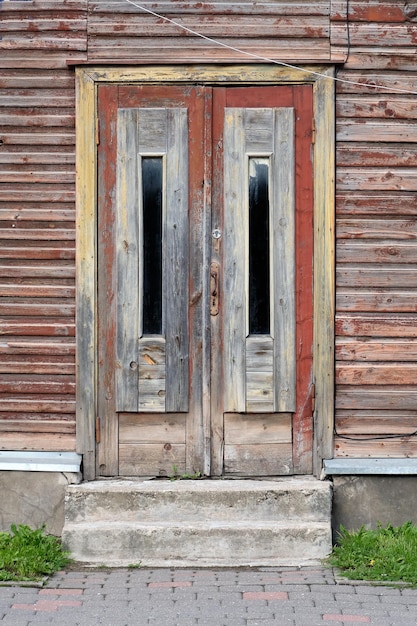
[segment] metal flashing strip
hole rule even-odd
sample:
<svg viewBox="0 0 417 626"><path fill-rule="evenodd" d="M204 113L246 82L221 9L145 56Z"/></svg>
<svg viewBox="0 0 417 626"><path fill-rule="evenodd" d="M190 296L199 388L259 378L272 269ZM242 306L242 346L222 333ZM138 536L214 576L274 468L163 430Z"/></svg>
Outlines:
<svg viewBox="0 0 417 626"><path fill-rule="evenodd" d="M81 455L73 452L43 452L21 451L0 451L0 470L26 471L61 472L80 472L82 457Z"/></svg>
<svg viewBox="0 0 417 626"><path fill-rule="evenodd" d="M379 458L365 459L355 458L343 459L338 459L324 460L324 472L325 476L342 475L417 475L417 458Z"/></svg>

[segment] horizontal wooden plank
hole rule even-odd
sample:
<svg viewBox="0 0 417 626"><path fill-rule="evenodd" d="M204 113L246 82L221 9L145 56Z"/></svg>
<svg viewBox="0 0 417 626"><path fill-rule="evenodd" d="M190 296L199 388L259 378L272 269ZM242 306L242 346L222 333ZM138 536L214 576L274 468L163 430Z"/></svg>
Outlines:
<svg viewBox="0 0 417 626"><path fill-rule="evenodd" d="M17 296L28 297L62 298L75 298L75 287L64 285L56 285L52 286L48 285L28 285L0 284L0 296L11 297Z"/></svg>
<svg viewBox="0 0 417 626"><path fill-rule="evenodd" d="M336 409L359 409L386 410L390 409L399 411L402 410L416 410L417 392L415 385L405 386L400 386L385 386L338 386L336 393Z"/></svg>
<svg viewBox="0 0 417 626"><path fill-rule="evenodd" d="M23 152L19 153L14 151L6 153L4 152L0 153L0 164L6 164L21 165L26 164L33 165L31 164L42 165L61 165L59 164L72 165L75 163L75 155L74 151L68 152L63 151L59 152L46 151L40 152L28 152L27 149Z"/></svg>
<svg viewBox="0 0 417 626"><path fill-rule="evenodd" d="M1 12L6 15L2 22L2 33L11 33L20 35L22 33L28 32L33 38L45 32L53 32L58 31L62 33L62 37L67 37L72 38L74 32L79 32L80 37L87 29L87 18L63 10L59 11L59 19L55 16L50 14L46 16L40 11L27 17L24 13L14 17L7 16L7 10Z"/></svg>
<svg viewBox="0 0 417 626"><path fill-rule="evenodd" d="M62 226L61 222L66 222L75 223L75 209L72 204L67 205L64 203L58 204L50 203L52 204L44 203L38 204L35 209L30 203L23 203L16 206L11 206L10 204L4 205L0 203L0 222L9 221L13 222L17 221L20 223L31 222L32 224L45 221L50 223L52 222L59 223L57 227Z"/></svg>
<svg viewBox="0 0 417 626"><path fill-rule="evenodd" d="M2 72L0 79L0 88L5 89L23 88L40 90L45 88L64 89L75 89L75 76L73 72L68 72L68 68L65 70L41 70L37 68L36 73L34 73L33 68L30 70L25 69L21 70L17 69L12 69Z"/></svg>
<svg viewBox="0 0 417 626"><path fill-rule="evenodd" d="M386 48L381 45L380 46L356 48L351 45L349 56L344 66L346 70L390 70L415 72L415 61L416 47L409 48L405 48L390 46ZM332 49L332 58L346 59L346 46L339 47L333 44Z"/></svg>
<svg viewBox="0 0 417 626"><path fill-rule="evenodd" d="M75 240L75 229L55 228L50 227L46 228L44 226L41 228L35 228L31 229L26 227L20 228L20 227L12 229L10 228L0 228L0 239L11 239L15 240L18 239L27 241L28 240L50 240L58 241L62 240L71 241ZM13 232L13 237L10 236Z"/></svg>
<svg viewBox="0 0 417 626"><path fill-rule="evenodd" d="M413 240L417 238L417 219L379 219L375 218L371 219L337 219L337 238L374 239Z"/></svg>
<svg viewBox="0 0 417 626"><path fill-rule="evenodd" d="M47 413L66 414L75 413L75 399L68 395L61 398L35 395L20 396L16 394L14 397L2 397L0 405L0 419L2 413L19 412Z"/></svg>
<svg viewBox="0 0 417 626"><path fill-rule="evenodd" d="M22 266L16 265L10 266L0 265L0 276L5 277L13 277L17 279L23 277L30 277L34 278L38 277L47 278L75 278L75 268L67 266L59 266L55 267L51 266L47 267L47 266L36 267L32 266Z"/></svg>
<svg viewBox="0 0 417 626"><path fill-rule="evenodd" d="M413 385L417 379L417 364L409 363L392 363L387 364L377 363L339 363L336 364L336 384L346 385Z"/></svg>
<svg viewBox="0 0 417 626"><path fill-rule="evenodd" d="M225 444L236 444L291 443L292 439L292 423L291 414L224 414L224 434Z"/></svg>
<svg viewBox="0 0 417 626"><path fill-rule="evenodd" d="M417 458L417 438L406 438L375 440L371 441L365 440L361 440L357 437L352 440L343 439L339 437L335 437L334 448L336 457L371 458L369 457L380 458L388 458L392 457L401 458Z"/></svg>
<svg viewBox="0 0 417 626"><path fill-rule="evenodd" d="M397 93L396 89L406 92L417 92L417 77L412 73L392 70L384 71L370 71L365 69L361 71L355 70L346 70L341 68L337 76L339 80L336 84L336 89L337 93L379 94L382 98L391 93Z"/></svg>
<svg viewBox="0 0 417 626"><path fill-rule="evenodd" d="M175 19L176 24L148 14L138 12L134 15L130 14L123 19L115 19L114 15L97 16L94 20L90 20L88 29L90 41L95 45L93 37L112 37L128 44L129 38L138 38L138 31L141 37L152 37L159 40L165 37L177 37L184 34L185 29L189 29L202 35L215 38L234 37L244 38L283 37L329 38L329 21L327 16L282 16L277 20L276 15L258 15L255 9L252 15L239 15L231 19L229 14L220 14L212 10L207 15L198 8L198 15L181 16ZM212 9L216 6L212 4Z"/></svg>
<svg viewBox="0 0 417 626"><path fill-rule="evenodd" d="M336 212L338 216L345 217L349 215L370 215L379 217L386 216L413 216L417 215L417 192L400 192L392 191L386 192L364 191L360 191L338 192L336 196Z"/></svg>
<svg viewBox="0 0 417 626"><path fill-rule="evenodd" d="M336 269L336 285L341 288L348 287L355 287L359 289L366 288L404 288L408 289L417 288L417 266L407 265L395 267L390 266L387 271L377 265L373 267L367 266L361 266L351 267L343 265Z"/></svg>
<svg viewBox="0 0 417 626"><path fill-rule="evenodd" d="M387 313L383 315L376 313L361 314L337 313L335 327L337 336L358 337L370 337L413 338L417 337L417 316L412 314L395 314Z"/></svg>
<svg viewBox="0 0 417 626"><path fill-rule="evenodd" d="M21 183L34 184L38 183L45 184L49 183L58 185L61 184L75 183L75 172L71 171L60 171L56 169L53 171L41 171L33 169L29 171L22 169L14 171L9 171L4 167L0 168L0 172L2 183L7 184Z"/></svg>
<svg viewBox="0 0 417 626"><path fill-rule="evenodd" d="M75 304L69 303L48 303L29 300L29 302L21 302L21 298L17 297L11 302L4 300L0 301L0 316L31 317L68 317L75 318Z"/></svg>
<svg viewBox="0 0 417 626"><path fill-rule="evenodd" d="M414 105L414 97L410 95L391 95L379 93L375 95L368 95L364 94L356 95L339 95L336 100L336 116L342 118L365 118L370 119L374 118L395 119L403 119L408 120L413 119L417 119L417 112Z"/></svg>
<svg viewBox="0 0 417 626"><path fill-rule="evenodd" d="M337 245L337 258L339 263L383 263L389 265L395 263L415 263L416 257L417 247L415 243L406 243L394 241L387 243L375 243L371 240L354 241L340 239Z"/></svg>
<svg viewBox="0 0 417 626"><path fill-rule="evenodd" d="M417 411L410 412L382 411L355 411L351 412L345 411L338 411L336 414L336 430L339 435L348 435L353 434L372 435L395 434L409 435L417 430Z"/></svg>
<svg viewBox="0 0 417 626"><path fill-rule="evenodd" d="M76 447L76 439L75 434L59 433L37 433L31 432L27 433L17 432L9 432L7 433L2 433L0 447L4 450L10 450L63 451L75 451Z"/></svg>
<svg viewBox="0 0 417 626"><path fill-rule="evenodd" d="M417 153L411 146L400 144L369 144L365 142L361 143L349 143L339 142L336 148L336 164L340 167L391 167L413 167L417 166Z"/></svg>
<svg viewBox="0 0 417 626"><path fill-rule="evenodd" d="M28 321L18 322L9 321L2 319L4 320L0 320L0 336L14 335L29 336L42 336L46 337L53 336L75 336L75 323L56 323L45 321L37 323L29 319ZM0 289L0 296L1 294L1 287Z"/></svg>
<svg viewBox="0 0 417 626"><path fill-rule="evenodd" d="M37 90L31 89L0 89L0 107L15 107L16 109L36 107L36 108L51 107L71 107L75 106L75 89L41 89Z"/></svg>
<svg viewBox="0 0 417 626"><path fill-rule="evenodd" d="M34 129L34 132L24 132L24 133L9 128L2 129L2 140L4 146L10 145L29 146L56 146L60 145L65 146L75 146L75 129L71 130L64 130L60 127L59 132L49 130L48 132L41 128Z"/></svg>
<svg viewBox="0 0 417 626"><path fill-rule="evenodd" d="M87 56L86 51L60 50L54 50L48 49L44 50L36 49L36 65L37 69L51 70L52 69L66 69L68 72L68 63L81 63L87 61ZM34 50L3 50L0 56L0 69L10 69L14 70L23 69L33 69L33 60Z"/></svg>
<svg viewBox="0 0 417 626"><path fill-rule="evenodd" d="M246 476L269 476L286 475L291 474L293 469L292 460L292 444L271 444L239 445L225 445L224 450L224 470L226 474Z"/></svg>
<svg viewBox="0 0 417 626"><path fill-rule="evenodd" d="M249 412L264 413L274 411L274 395L273 376L272 372L249 372L246 376L246 411Z"/></svg>
<svg viewBox="0 0 417 626"><path fill-rule="evenodd" d="M49 338L46 341L44 338L34 337L25 338L21 337L10 337L3 338L0 344L0 354L21 355L50 355L75 355L76 351L75 340L71 338Z"/></svg>
<svg viewBox="0 0 417 626"><path fill-rule="evenodd" d="M64 37L52 34L43 33L37 34L34 38L33 34L27 34L22 31L17 33L9 33L3 34L0 43L0 50L10 50L15 51L26 50L39 51L37 50L56 51L87 51L87 37L82 33L72 33L66 32Z"/></svg>
<svg viewBox="0 0 417 626"><path fill-rule="evenodd" d="M244 62L257 61L261 58L277 59L289 62L313 62L328 61L330 56L329 44L327 39L266 39L256 40L235 38L227 39L223 38L219 39L221 44L232 45L238 52L223 45L216 46L203 40L187 37L185 47L183 37L163 42L155 39L149 41L145 38L135 40L135 45L128 46L126 40L106 39L95 42L91 40L89 47L89 61L94 62L121 63L119 64L166 62L166 59L174 59L178 63L196 62L203 63L209 61L216 63L220 63L239 60Z"/></svg>
<svg viewBox="0 0 417 626"><path fill-rule="evenodd" d="M25 374L30 366L31 373L36 374L75 375L75 363L59 362L43 362L41 356L31 360L25 355L24 360L4 360L4 359L0 352L0 374Z"/></svg>
<svg viewBox="0 0 417 626"><path fill-rule="evenodd" d="M408 21L414 17L414 9L412 4L403 0L369 0L365 3L361 0L349 0L349 19L353 22L374 22L399 23ZM337 21L346 22L346 16L347 4L346 0L332 0L331 5L331 21Z"/></svg>
<svg viewBox="0 0 417 626"><path fill-rule="evenodd" d="M26 4L22 4L22 0L10 0L4 9L4 13L14 13L21 14L43 11L62 11L66 13L75 12L79 13L87 9L88 0L36 0Z"/></svg>
<svg viewBox="0 0 417 626"><path fill-rule="evenodd" d="M345 168L339 167L336 172L336 181L337 189L341 191L361 189L362 190L382 190L417 191L417 173L415 168L352 168Z"/></svg>
<svg viewBox="0 0 417 626"><path fill-rule="evenodd" d="M203 14L251 15L255 12L252 0L243 0L239 3L227 1L211 3L203 2L186 2L179 0L169 0L154 2L147 0L141 5L163 15L190 14L195 13L196 9ZM320 0L314 3L309 0L265 0L256 3L256 14L288 16L293 15L329 16L329 0ZM110 1L104 0L100 1L89 2L89 26L101 14L105 13L119 16L115 19L128 19L140 15L140 9L134 8L123 0L116 0ZM128 14L124 18L122 14Z"/></svg>
<svg viewBox="0 0 417 626"><path fill-rule="evenodd" d="M75 381L73 376L38 376L34 374L3 374L0 380L0 392L4 394L72 394L75 392Z"/></svg>
<svg viewBox="0 0 417 626"><path fill-rule="evenodd" d="M386 362L391 361L417 361L417 339L398 339L385 338L382 340L352 338L336 338L336 347L335 351L337 360L358 361L382 361Z"/></svg>
<svg viewBox="0 0 417 626"><path fill-rule="evenodd" d="M385 46L385 51L391 47L412 47L417 45L417 37L414 23L378 23L372 20L369 22L349 22L349 32L351 45L359 47L362 46L370 47L375 46ZM343 23L333 22L331 34L333 47L341 46L346 43L346 21Z"/></svg>
<svg viewBox="0 0 417 626"><path fill-rule="evenodd" d="M365 291L354 288L344 288L337 290L336 296L336 311L362 311L371 312L369 311L379 312L383 311L390 312L417 312L417 301L415 291L405 291L376 289L373 291Z"/></svg>
<svg viewBox="0 0 417 626"><path fill-rule="evenodd" d="M336 120L336 137L337 141L366 141L371 143L376 142L396 142L413 143L417 141L417 122L413 121L394 120L354 119L348 119Z"/></svg>
<svg viewBox="0 0 417 626"><path fill-rule="evenodd" d="M32 244L27 247L10 247L2 246L0 249L0 259L20 259L28 261L29 260L49 260L53 259L60 260L73 260L75 257L75 249L71 247L70 248L48 247L34 247ZM31 243L33 244L33 239Z"/></svg>
<svg viewBox="0 0 417 626"><path fill-rule="evenodd" d="M61 184L60 186L50 185L50 189L39 189L33 185L22 185L22 188L17 188L17 185L0 188L0 202L7 202L12 203L26 202L29 200L34 204L37 202L75 202L75 189L73 184L71 189L65 189L65 186Z"/></svg>
<svg viewBox="0 0 417 626"><path fill-rule="evenodd" d="M70 421L66 420L36 420L20 419L6 420L2 419L0 422L0 437L2 438L4 433L24 433L28 435L32 433L71 434L74 435L76 428L75 420Z"/></svg>
<svg viewBox="0 0 417 626"><path fill-rule="evenodd" d="M142 444L156 443L161 444L185 444L186 414L172 414L164 415L119 413L119 443L124 444L133 444L137 443Z"/></svg>
<svg viewBox="0 0 417 626"><path fill-rule="evenodd" d="M119 445L119 474L126 476L170 476L185 474L185 445L181 444L160 443L156 444L136 444L132 445L123 443Z"/></svg>
<svg viewBox="0 0 417 626"><path fill-rule="evenodd" d="M75 123L75 115L60 111L54 114L37 113L22 111L21 113L17 114L13 112L3 112L1 119L1 126L26 127L54 127L58 128L65 127L74 127Z"/></svg>

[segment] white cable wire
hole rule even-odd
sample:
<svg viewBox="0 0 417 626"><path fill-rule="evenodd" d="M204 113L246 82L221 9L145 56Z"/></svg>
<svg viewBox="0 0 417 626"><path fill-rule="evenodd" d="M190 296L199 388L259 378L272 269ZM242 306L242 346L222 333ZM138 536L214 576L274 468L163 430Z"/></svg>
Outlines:
<svg viewBox="0 0 417 626"><path fill-rule="evenodd" d="M417 91L411 91L398 88L379 85L375 85L365 82L356 82L331 76L281 61L276 60L237 48L207 36L184 25L172 19L162 15L131 0L124 0L128 3L145 12L150 14L159 19L162 19L193 35L216 45L261 61L278 65L303 72L307 74L336 81L342 83L357 86L378 89L412 95L417 95Z"/></svg>

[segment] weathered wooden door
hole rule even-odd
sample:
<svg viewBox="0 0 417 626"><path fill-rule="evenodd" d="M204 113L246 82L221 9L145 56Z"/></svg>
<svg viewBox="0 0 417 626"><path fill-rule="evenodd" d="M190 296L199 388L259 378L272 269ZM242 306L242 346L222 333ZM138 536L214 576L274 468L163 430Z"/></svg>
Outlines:
<svg viewBox="0 0 417 626"><path fill-rule="evenodd" d="M274 475L311 472L313 390L311 382L312 354L312 135L312 86L246 87L119 85L98 86L98 189L98 470L101 475L166 475L199 473L206 475Z"/></svg>

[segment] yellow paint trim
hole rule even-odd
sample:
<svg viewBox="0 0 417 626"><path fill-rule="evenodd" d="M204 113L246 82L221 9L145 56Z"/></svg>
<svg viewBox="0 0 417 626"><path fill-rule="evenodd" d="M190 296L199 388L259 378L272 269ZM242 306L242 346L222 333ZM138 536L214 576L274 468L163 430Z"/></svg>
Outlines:
<svg viewBox="0 0 417 626"><path fill-rule="evenodd" d="M76 323L77 358L76 409L77 413L77 452L83 454L84 479L95 478L95 439L96 405L95 399L96 387L96 201L97 194L96 182L96 85L86 72L77 69L76 74L76 239Z"/></svg>
<svg viewBox="0 0 417 626"><path fill-rule="evenodd" d="M76 101L77 129L77 187L76 191L77 215L77 451L84 454L84 470L86 480L94 477L97 354L96 349L96 196L96 158L95 125L97 113L96 106L96 84L101 83L131 83L166 84L196 82L219 85L294 84L313 84L316 134L314 152L314 350L313 374L316 391L316 399L313 458L315 475L321 474L322 459L333 457L334 383L334 302L335 294L334 271L335 206L334 185L335 158L334 154L335 128L333 69L323 66L305 66L298 70L273 65L253 64L213 66L207 65L183 66L94 67L78 68L76 72L77 97Z"/></svg>

